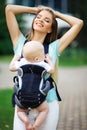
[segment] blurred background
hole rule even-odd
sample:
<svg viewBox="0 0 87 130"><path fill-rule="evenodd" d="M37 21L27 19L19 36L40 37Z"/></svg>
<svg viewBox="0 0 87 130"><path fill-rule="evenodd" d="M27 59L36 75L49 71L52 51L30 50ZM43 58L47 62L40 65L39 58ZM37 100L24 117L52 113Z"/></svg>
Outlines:
<svg viewBox="0 0 87 130"><path fill-rule="evenodd" d="M76 16L77 17L83 19L84 23L84 27L83 28L79 34L76 38L72 43L70 46L72 48L78 48L76 49L80 48L85 50L83 51L86 51L87 45L87 35L86 37L87 29L87 0L82 0L84 1L80 0L0 0L0 55L3 55L12 54L12 44L10 40L9 35L6 24L5 17L5 9L4 11L6 4L13 4L24 5L34 7L32 6L45 5L51 7L54 9L55 9L64 13L65 13ZM25 15L19 15L18 18L20 25L20 27L25 34L29 31L29 29L33 16ZM69 25L66 25L68 24L64 22L59 19L58 22L59 29L58 36L59 37L69 29ZM81 49L80 52L81 54Z"/></svg>
<svg viewBox="0 0 87 130"><path fill-rule="evenodd" d="M13 118L14 110L12 107L11 99L13 91L13 82L12 80L15 73L10 72L8 68L10 62L13 56L13 49L11 40L8 31L6 23L5 14L5 7L7 4L11 4L24 5L33 7L34 6L43 5L51 7L63 13L69 14L77 17L82 19L84 21L84 25L81 31L71 44L64 51L61 55L60 57L59 66L59 80L58 85L60 94L62 98L62 102L60 104L60 115L58 127L58 130L87 130L87 100L86 102L87 96L87 0L35 0L0 0L0 130L12 130L13 124ZM22 15L18 15L17 17L19 24L20 28L24 34L25 35L28 33L33 19L35 15L24 14ZM57 19L58 23L58 38L59 38L70 28L68 24L65 22L59 19Z"/></svg>

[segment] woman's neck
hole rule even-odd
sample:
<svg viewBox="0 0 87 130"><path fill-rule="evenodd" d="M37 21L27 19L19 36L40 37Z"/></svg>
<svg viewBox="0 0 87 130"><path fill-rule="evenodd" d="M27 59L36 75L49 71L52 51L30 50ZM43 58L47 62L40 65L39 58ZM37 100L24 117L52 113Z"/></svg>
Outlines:
<svg viewBox="0 0 87 130"><path fill-rule="evenodd" d="M32 40L37 41L41 43L43 43L45 39L46 36L47 35L41 32L34 32L34 37L33 35Z"/></svg>

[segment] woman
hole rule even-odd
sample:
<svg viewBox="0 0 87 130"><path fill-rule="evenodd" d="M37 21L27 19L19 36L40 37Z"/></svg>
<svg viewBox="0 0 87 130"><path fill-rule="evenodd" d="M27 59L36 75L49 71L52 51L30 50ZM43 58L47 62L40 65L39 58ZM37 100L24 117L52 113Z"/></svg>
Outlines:
<svg viewBox="0 0 87 130"><path fill-rule="evenodd" d="M13 45L16 59L20 57L24 43L26 39L26 37L24 36L19 28L18 23L16 19L16 15L19 14L26 13L31 14L35 14L36 16L34 19L30 33L27 38L27 40L34 40L42 43L44 46L48 44L49 45L48 50L49 55L50 55L55 66L55 72L53 76L56 82L57 80L57 74L56 76L58 61L58 55L70 44L80 31L83 25L83 21L79 19L69 15L63 14L57 11L55 11L47 7L32 7L34 8L29 7L14 5L7 5L6 8L6 19L8 28ZM47 97L47 101L49 105L49 110L46 121L44 123L39 130L56 130L57 128L58 121L59 115L59 107L58 100L55 89L54 87L48 94ZM60 39L57 39L57 23L56 18L59 18L67 22L71 27ZM19 120L17 116L16 107L15 107L14 126L14 130L25 130L25 127L23 123ZM29 112L29 115L31 115L32 124L33 122L36 117L38 113L36 110L33 110Z"/></svg>

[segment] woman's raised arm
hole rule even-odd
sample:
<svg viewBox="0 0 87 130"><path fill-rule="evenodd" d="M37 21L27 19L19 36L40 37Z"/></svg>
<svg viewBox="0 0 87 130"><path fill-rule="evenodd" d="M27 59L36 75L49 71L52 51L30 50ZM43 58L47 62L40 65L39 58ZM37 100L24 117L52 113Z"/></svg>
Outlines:
<svg viewBox="0 0 87 130"><path fill-rule="evenodd" d="M18 14L28 13L37 14L38 10L38 8L34 7L33 8L31 7L22 6L16 5L7 5L5 9L6 17L7 26L9 31L12 42L14 47L15 47L16 44L20 34L21 34L21 31L20 31L16 17L17 13Z"/></svg>
<svg viewBox="0 0 87 130"><path fill-rule="evenodd" d="M83 25L83 20L80 19L72 16L71 15L63 14L57 11L53 12L55 13L55 17L58 18L62 19L63 20L68 23L71 27L60 39L59 48L58 49L60 54L72 41L73 41L80 31Z"/></svg>

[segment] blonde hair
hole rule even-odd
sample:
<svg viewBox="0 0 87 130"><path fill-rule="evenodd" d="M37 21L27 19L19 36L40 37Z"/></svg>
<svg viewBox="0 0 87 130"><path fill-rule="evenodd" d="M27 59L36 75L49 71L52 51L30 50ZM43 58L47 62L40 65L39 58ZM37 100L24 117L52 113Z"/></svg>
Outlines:
<svg viewBox="0 0 87 130"><path fill-rule="evenodd" d="M40 42L34 41L30 41L26 43L23 48L23 54L24 58L27 58L25 59L35 61L35 58L39 59L37 60L42 60L40 59L44 60L45 55L44 51L44 47L43 46Z"/></svg>

